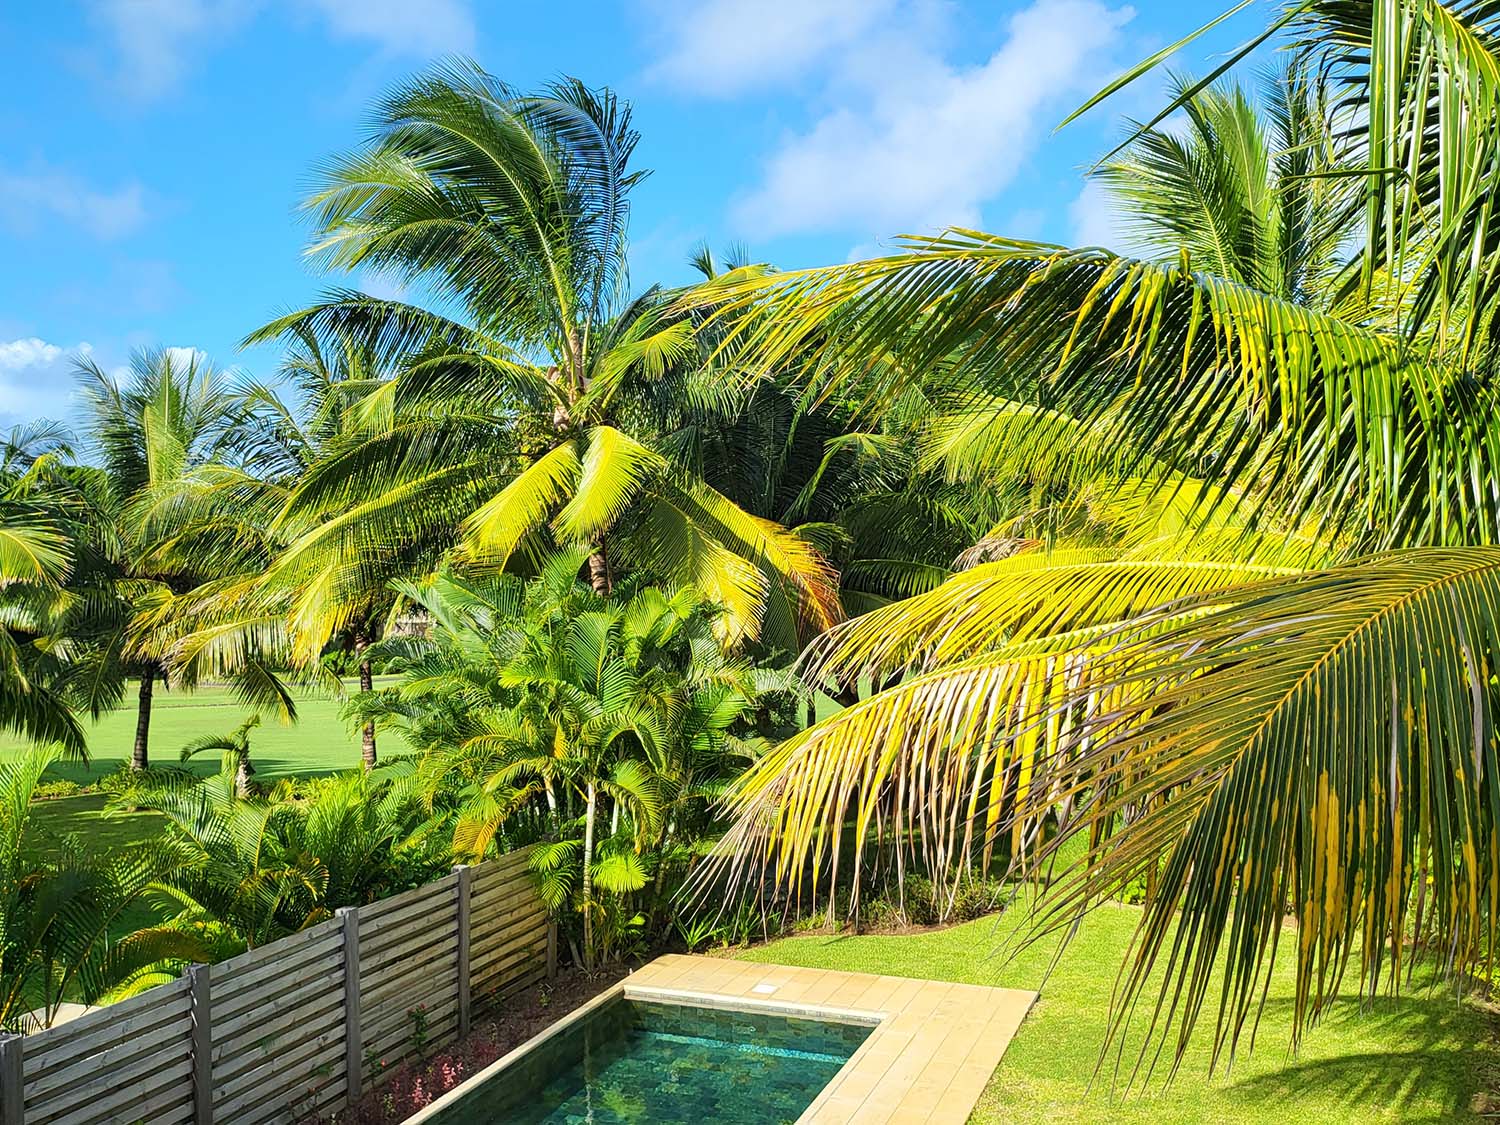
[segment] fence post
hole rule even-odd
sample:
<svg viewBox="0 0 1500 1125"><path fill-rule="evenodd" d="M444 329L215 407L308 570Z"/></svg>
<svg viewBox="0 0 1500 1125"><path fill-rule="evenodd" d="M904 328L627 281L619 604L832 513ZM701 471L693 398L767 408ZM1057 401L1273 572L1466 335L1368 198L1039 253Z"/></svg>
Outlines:
<svg viewBox="0 0 1500 1125"><path fill-rule="evenodd" d="M546 974L548 980L555 980L558 973L558 930L557 921L548 919L546 955Z"/></svg>
<svg viewBox="0 0 1500 1125"><path fill-rule="evenodd" d="M344 907L335 911L342 924L344 983L344 1007L346 1094L349 1107L353 1108L359 1101L362 1091L362 1058L363 1048L361 1022L359 956L359 916L357 907Z"/></svg>
<svg viewBox="0 0 1500 1125"><path fill-rule="evenodd" d="M212 1045L209 966L205 964L192 964L187 973L190 995L191 1029L191 1070L194 1111L194 1125L212 1125L213 1119Z"/></svg>
<svg viewBox="0 0 1500 1125"><path fill-rule="evenodd" d="M24 1091L23 1038L19 1035L0 1032L0 1125L24 1125Z"/></svg>
<svg viewBox="0 0 1500 1125"><path fill-rule="evenodd" d="M471 1019L471 982L470 971L472 868L467 865L459 865L454 868L457 879L456 891L457 895L457 971L458 1034L461 1039L469 1034Z"/></svg>

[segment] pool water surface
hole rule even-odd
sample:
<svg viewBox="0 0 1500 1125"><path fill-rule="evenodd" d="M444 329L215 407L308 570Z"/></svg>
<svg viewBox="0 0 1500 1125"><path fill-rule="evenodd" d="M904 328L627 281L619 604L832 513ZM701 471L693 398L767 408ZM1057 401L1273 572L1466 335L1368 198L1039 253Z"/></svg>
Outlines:
<svg viewBox="0 0 1500 1125"><path fill-rule="evenodd" d="M620 997L607 1003L475 1087L433 1118L435 1125L549 1125L639 1123L658 1125L763 1125L795 1122L873 1030L871 1024L839 1023L776 1014L648 1002Z"/></svg>

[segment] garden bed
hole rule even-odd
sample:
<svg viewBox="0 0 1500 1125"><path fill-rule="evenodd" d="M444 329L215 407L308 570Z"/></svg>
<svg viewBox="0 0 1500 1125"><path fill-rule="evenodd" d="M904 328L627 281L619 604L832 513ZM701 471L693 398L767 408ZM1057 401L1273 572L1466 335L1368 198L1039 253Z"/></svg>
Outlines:
<svg viewBox="0 0 1500 1125"><path fill-rule="evenodd" d="M555 981L542 983L506 999L496 1007L476 1014L468 1037L454 1044L429 1051L424 1058L390 1068L353 1110L327 1117L315 1116L304 1119L304 1125L335 1121L342 1125L394 1125L408 1118L457 1085L619 981L628 972L624 966L612 966L590 974L576 969L564 969Z"/></svg>

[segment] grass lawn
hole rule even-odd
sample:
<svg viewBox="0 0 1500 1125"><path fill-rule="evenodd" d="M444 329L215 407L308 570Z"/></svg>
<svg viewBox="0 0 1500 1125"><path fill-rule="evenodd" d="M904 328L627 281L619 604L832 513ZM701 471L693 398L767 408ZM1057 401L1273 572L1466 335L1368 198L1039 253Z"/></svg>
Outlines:
<svg viewBox="0 0 1500 1125"><path fill-rule="evenodd" d="M1134 907L1104 907L1088 919L1044 986L1043 977L1056 945L1043 942L1007 960L995 947L1019 925L1019 913L927 933L887 936L805 936L786 939L737 954L747 960L1042 990L1041 998L1009 1047L970 1122L981 1125L1014 1121L1111 1122L1390 1122L1480 1121L1474 1099L1494 1089L1500 1070L1500 1049L1493 1015L1475 1005L1456 1003L1449 992L1422 990L1362 1013L1357 1000L1344 1001L1305 1038L1297 1057L1287 1052L1294 947L1283 948L1253 1054L1236 1059L1232 1072L1209 1077L1206 1037L1199 1035L1176 1080L1168 1087L1158 1078L1144 1093L1112 1094L1107 1074L1090 1086L1106 1022L1114 976L1139 913ZM1199 1027L1212 1034L1211 1011Z"/></svg>
<svg viewBox="0 0 1500 1125"><path fill-rule="evenodd" d="M290 774L320 774L355 768L360 764L360 739L339 716L340 700L304 692L298 703L298 721L286 726L268 717L251 735L252 759L260 779ZM150 734L150 749L153 762L178 765L181 746L202 735L230 732L251 712L225 688L207 687L191 693L163 691L159 686L154 701ZM38 802L33 809L29 837L38 850L50 850L63 835L74 834L102 849L133 843L153 835L160 827L160 818L152 814L102 817L103 796L83 796ZM62 760L53 763L46 776L84 783L108 775L129 759L136 724L135 693L131 690L123 707L104 716L88 729L89 761L81 762ZM25 750L25 742L0 732L0 761ZM208 775L219 769L219 756L205 753L189 763L189 768ZM405 745L390 745L391 750L404 751Z"/></svg>

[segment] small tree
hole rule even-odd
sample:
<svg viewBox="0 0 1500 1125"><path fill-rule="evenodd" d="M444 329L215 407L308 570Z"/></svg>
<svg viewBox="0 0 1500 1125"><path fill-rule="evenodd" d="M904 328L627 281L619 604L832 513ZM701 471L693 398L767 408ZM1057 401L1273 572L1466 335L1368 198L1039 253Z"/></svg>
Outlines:
<svg viewBox="0 0 1500 1125"><path fill-rule="evenodd" d="M255 772L250 760L250 743L249 732L260 724L261 716L257 713L249 716L233 731L227 734L203 736L186 744L181 751L181 760L185 762L197 754L208 751L218 751L223 753L222 772L233 776L235 793L241 799L250 797L250 778Z"/></svg>

